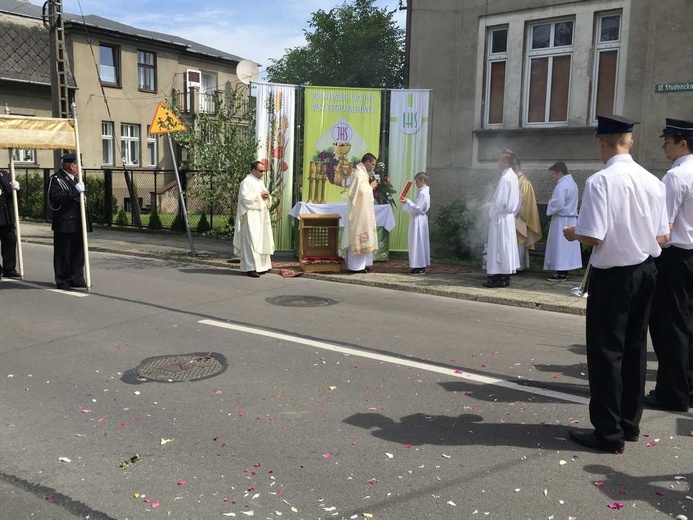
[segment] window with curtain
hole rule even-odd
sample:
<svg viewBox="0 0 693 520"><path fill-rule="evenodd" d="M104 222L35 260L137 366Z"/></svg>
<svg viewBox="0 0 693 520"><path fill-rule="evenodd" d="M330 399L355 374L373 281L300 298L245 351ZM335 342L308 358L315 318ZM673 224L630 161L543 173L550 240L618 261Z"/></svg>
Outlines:
<svg viewBox="0 0 693 520"><path fill-rule="evenodd" d="M507 27L489 29L487 44L486 81L485 94L485 121L486 125L498 125L503 123L503 106L505 98L505 81L507 58L507 41L508 31Z"/></svg>
<svg viewBox="0 0 693 520"><path fill-rule="evenodd" d="M607 13L597 15L595 42L594 71L593 87L591 103L591 121L595 123L597 114L610 114L615 111L616 95L621 39L621 13Z"/></svg>
<svg viewBox="0 0 693 520"><path fill-rule="evenodd" d="M123 165L128 166L136 166L140 164L140 126L135 124L129 124L123 123L121 126L121 148Z"/></svg>
<svg viewBox="0 0 693 520"><path fill-rule="evenodd" d="M101 128L102 126L102 165L114 165L114 127L113 122L106 121L102 121Z"/></svg>
<svg viewBox="0 0 693 520"><path fill-rule="evenodd" d="M524 121L525 125L555 125L567 122L574 35L574 20L555 21L534 23L528 27L526 55Z"/></svg>
<svg viewBox="0 0 693 520"><path fill-rule="evenodd" d="M146 91L155 92L156 90L156 55L152 52L138 50L138 89Z"/></svg>

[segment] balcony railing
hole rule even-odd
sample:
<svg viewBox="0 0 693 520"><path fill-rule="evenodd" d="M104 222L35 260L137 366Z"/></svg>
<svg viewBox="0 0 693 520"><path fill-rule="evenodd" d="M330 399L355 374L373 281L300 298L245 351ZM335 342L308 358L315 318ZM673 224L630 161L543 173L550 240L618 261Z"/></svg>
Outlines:
<svg viewBox="0 0 693 520"><path fill-rule="evenodd" d="M226 110L231 111L231 115L243 119L248 117L252 108L250 101L246 98L230 97L225 95L224 91L217 91L210 93L201 93L198 88L192 88L187 92L182 92L174 89L172 96L174 105L184 114L189 115L193 115L202 113L215 115L222 108Z"/></svg>

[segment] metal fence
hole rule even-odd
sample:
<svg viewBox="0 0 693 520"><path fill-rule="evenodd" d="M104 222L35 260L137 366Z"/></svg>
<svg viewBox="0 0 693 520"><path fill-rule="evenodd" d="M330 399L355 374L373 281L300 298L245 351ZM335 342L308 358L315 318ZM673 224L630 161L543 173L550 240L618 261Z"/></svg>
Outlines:
<svg viewBox="0 0 693 520"><path fill-rule="evenodd" d="M114 226L170 230L184 232L178 185L173 170L114 169L83 169L92 222L108 226ZM51 216L47 201L47 188L52 169L16 168L15 175L21 186L18 202L20 217L40 220L50 220ZM197 198L185 196L185 201L190 226L193 231L204 232L211 230L221 233L229 231L232 215L229 208L214 208ZM188 183L194 179L195 171L180 171L182 189L185 194Z"/></svg>

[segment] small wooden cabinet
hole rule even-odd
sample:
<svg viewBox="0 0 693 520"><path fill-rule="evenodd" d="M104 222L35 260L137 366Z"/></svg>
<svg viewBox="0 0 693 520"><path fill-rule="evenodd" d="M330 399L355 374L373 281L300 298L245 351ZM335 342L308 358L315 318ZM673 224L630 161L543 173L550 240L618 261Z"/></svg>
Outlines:
<svg viewBox="0 0 693 520"><path fill-rule="evenodd" d="M340 218L339 214L323 214L299 213L299 265L303 272L342 272L343 259L338 254L339 222Z"/></svg>

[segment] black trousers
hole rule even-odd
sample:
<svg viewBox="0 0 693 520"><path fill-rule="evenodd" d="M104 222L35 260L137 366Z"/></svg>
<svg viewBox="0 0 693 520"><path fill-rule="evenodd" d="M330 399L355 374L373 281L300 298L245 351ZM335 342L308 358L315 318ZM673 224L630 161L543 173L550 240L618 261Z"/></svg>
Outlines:
<svg viewBox="0 0 693 520"><path fill-rule="evenodd" d="M665 406L676 408L684 408L693 402L693 250L686 250L672 246L663 249L662 254L655 260L657 267L657 282L649 325L653 345L658 361L657 382L655 391L657 399Z"/></svg>
<svg viewBox="0 0 693 520"><path fill-rule="evenodd" d="M9 226L0 226L0 252L2 259L2 266L1 268L3 272L8 273L16 269L16 248L17 244L16 235L14 228Z"/></svg>
<svg viewBox="0 0 693 520"><path fill-rule="evenodd" d="M54 254L53 258L55 279L56 285L84 284L84 253L83 242L81 233L60 233L54 232Z"/></svg>
<svg viewBox="0 0 693 520"><path fill-rule="evenodd" d="M639 265L606 269L593 268L589 281L586 327L587 356L590 390L590 419L595 429L595 435L608 445L618 449L624 445L624 435L637 435L642 414L646 369L646 352L647 328L656 279L656 266L651 258Z"/></svg>

